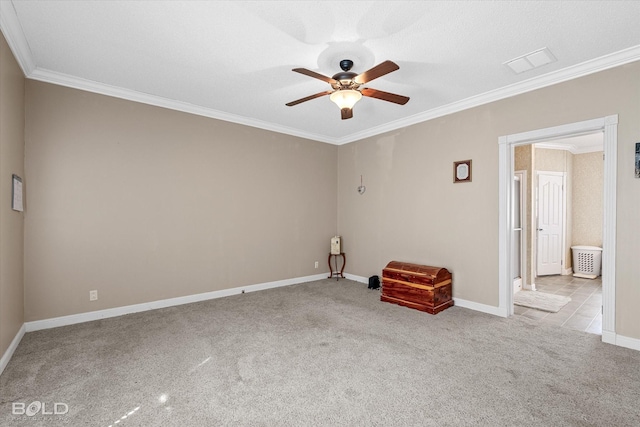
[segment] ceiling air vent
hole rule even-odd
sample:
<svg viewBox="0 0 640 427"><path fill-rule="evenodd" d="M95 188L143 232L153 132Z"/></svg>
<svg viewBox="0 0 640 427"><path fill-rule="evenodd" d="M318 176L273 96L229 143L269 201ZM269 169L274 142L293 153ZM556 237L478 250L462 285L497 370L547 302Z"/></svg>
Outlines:
<svg viewBox="0 0 640 427"><path fill-rule="evenodd" d="M543 48L511 60L504 63L504 65L508 66L511 70L517 74L537 68L556 61L556 59L547 47Z"/></svg>

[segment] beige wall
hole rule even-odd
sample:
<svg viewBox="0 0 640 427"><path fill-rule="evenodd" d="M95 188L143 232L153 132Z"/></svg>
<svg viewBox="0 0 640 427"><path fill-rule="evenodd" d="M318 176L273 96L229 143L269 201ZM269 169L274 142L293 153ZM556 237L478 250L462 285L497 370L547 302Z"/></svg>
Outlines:
<svg viewBox="0 0 640 427"><path fill-rule="evenodd" d="M497 277L498 257L497 221L498 215L498 135L493 136L491 114L485 114L481 107L419 124L391 133L341 146L339 154L338 223L340 233L349 244L350 273L365 276L379 274L388 262L395 260L445 267L451 270L454 276L453 296L484 304L497 305L498 296ZM472 159L472 183L453 183L453 161ZM368 190L362 196L356 192L361 173Z"/></svg>
<svg viewBox="0 0 640 427"><path fill-rule="evenodd" d="M454 276L453 292L455 297L492 306L498 306L498 137L521 132L617 114L619 115L618 135L616 291L616 331L624 336L640 339L640 288L637 284L640 276L640 263L635 261L640 250L640 222L636 220L640 207L640 180L634 179L633 164L634 144L640 137L640 64L637 62L422 123L400 130L341 146L338 158L338 231L349 244L349 272L361 276L377 275L390 260L412 261L450 268ZM473 158L473 183L452 184L452 162ZM356 191L360 174L364 175L367 191L362 197Z"/></svg>
<svg viewBox="0 0 640 427"><path fill-rule="evenodd" d="M336 231L343 236L348 256L347 272L365 277L379 272L390 261L395 259L445 266L454 272L454 296L497 307L498 293L498 136L618 114L616 327L619 334L640 340L639 288L640 264L635 261L640 250L640 224L636 219L640 206L640 181L633 177L634 144L640 137L640 63L634 63L338 147L31 81L27 82L26 170L29 174L25 244L26 320L34 320L243 285L314 274L313 262L326 258L328 236ZM473 183L452 184L452 161L473 158ZM88 303L88 290L99 289L100 301ZM356 192L361 173L368 191L362 196Z"/></svg>
<svg viewBox="0 0 640 427"><path fill-rule="evenodd" d="M328 270L326 263L330 238L337 232L337 147L308 140L29 80L27 84L26 169L29 176L25 238L25 319L29 321L322 273ZM89 302L89 291L96 289L100 295L98 301ZM314 261L319 261L320 269L314 269Z"/></svg>
<svg viewBox="0 0 640 427"><path fill-rule="evenodd" d="M20 175L26 188L28 184L24 171L24 77L7 44L4 36L0 34L0 356L1 358L22 326L24 318L23 285L23 245L24 231L23 213L11 209L12 188L12 174Z"/></svg>
<svg viewBox="0 0 640 427"><path fill-rule="evenodd" d="M604 165L602 152L594 152L574 155L574 162L573 175L574 179L573 198L573 236L572 245L585 245L602 247L603 219L603 193Z"/></svg>

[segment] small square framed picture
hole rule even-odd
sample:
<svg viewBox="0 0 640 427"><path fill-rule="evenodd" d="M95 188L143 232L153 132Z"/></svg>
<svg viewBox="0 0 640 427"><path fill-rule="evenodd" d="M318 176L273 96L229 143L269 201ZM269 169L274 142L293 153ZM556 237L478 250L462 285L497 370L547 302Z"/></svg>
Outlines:
<svg viewBox="0 0 640 427"><path fill-rule="evenodd" d="M472 180L472 160L466 160L462 161L458 161L454 162L453 175L454 179L453 180L454 183L471 182Z"/></svg>

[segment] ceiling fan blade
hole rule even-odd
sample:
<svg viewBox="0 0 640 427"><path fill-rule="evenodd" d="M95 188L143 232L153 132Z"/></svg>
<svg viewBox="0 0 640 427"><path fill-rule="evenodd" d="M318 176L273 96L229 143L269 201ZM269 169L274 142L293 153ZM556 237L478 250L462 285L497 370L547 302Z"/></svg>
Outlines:
<svg viewBox="0 0 640 427"><path fill-rule="evenodd" d="M391 72L395 71L399 69L398 65L391 61L387 60L360 74L354 78L354 82L361 84L366 83Z"/></svg>
<svg viewBox="0 0 640 427"><path fill-rule="evenodd" d="M342 120L349 119L353 117L353 112L351 108L345 108L341 109L341 116Z"/></svg>
<svg viewBox="0 0 640 427"><path fill-rule="evenodd" d="M362 95L369 97L375 98L394 103L402 105L406 104L410 98L405 96L399 95L378 90L369 88L365 88L361 90Z"/></svg>
<svg viewBox="0 0 640 427"><path fill-rule="evenodd" d="M331 94L334 91L326 91L318 93L287 103L286 106L292 106L323 96Z"/></svg>
<svg viewBox="0 0 640 427"><path fill-rule="evenodd" d="M333 84L338 83L334 79L315 72L304 68L295 68L291 70L314 78L315 78L326 82L330 84Z"/></svg>

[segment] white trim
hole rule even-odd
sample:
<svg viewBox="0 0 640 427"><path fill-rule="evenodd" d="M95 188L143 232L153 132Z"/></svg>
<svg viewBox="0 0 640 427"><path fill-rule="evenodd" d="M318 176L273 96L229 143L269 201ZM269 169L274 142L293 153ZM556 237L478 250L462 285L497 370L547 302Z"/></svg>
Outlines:
<svg viewBox="0 0 640 427"><path fill-rule="evenodd" d="M602 333L602 342L610 344L615 345L616 341L616 336L615 332L611 332L603 330Z"/></svg>
<svg viewBox="0 0 640 427"><path fill-rule="evenodd" d="M527 196L529 190L526 171L522 171L521 180L521 187L522 185L521 196L522 201L521 212L522 240L521 244L522 254L521 259L525 262L524 269L521 264L521 270L523 281L523 289L526 285L526 282L531 271L527 269L526 260L527 262L527 252L530 228L530 224L527 220L527 213L529 201ZM533 278L531 278L531 282L533 283ZM531 286L527 287L531 289Z"/></svg>
<svg viewBox="0 0 640 427"><path fill-rule="evenodd" d="M520 269L521 273L519 290L531 288L526 284L529 273L527 263L528 233L529 229L527 221L527 196L528 192L527 183L527 170L514 171L514 177L519 178L521 190L520 195L520 226L520 239L521 237L520 252L521 261ZM514 284L514 292L516 289L516 284Z"/></svg>
<svg viewBox="0 0 640 427"><path fill-rule="evenodd" d="M602 272L603 300L602 338L605 343L615 341L615 299L616 295L615 262L616 228L616 184L617 162L617 131L618 115L613 115L596 119L499 137L499 258L499 309L513 315L513 296L511 292L511 267L510 263L511 243L508 237L511 229L510 209L511 199L514 147L541 140L595 131L604 131L604 200ZM623 339L622 343L629 343Z"/></svg>
<svg viewBox="0 0 640 427"><path fill-rule="evenodd" d="M14 338L0 360L0 376L8 364L18 346L26 331L25 324L23 324Z"/></svg>
<svg viewBox="0 0 640 427"><path fill-rule="evenodd" d="M21 68L25 76L29 76L35 68L35 65L31 51L14 8L13 2L9 1L0 1L0 27L14 56Z"/></svg>
<svg viewBox="0 0 640 427"><path fill-rule="evenodd" d="M367 277L359 276L347 273L344 273L344 277L347 279L358 282L367 284L369 283L369 279Z"/></svg>
<svg viewBox="0 0 640 427"><path fill-rule="evenodd" d="M455 306L473 310L501 317L507 317L506 311L501 309L500 307L497 307L483 304L454 297L453 299L455 304Z"/></svg>
<svg viewBox="0 0 640 427"><path fill-rule="evenodd" d="M640 339L637 339L624 336L620 335L616 335L615 340L615 345L635 350L640 351Z"/></svg>
<svg viewBox="0 0 640 427"><path fill-rule="evenodd" d="M523 282L522 277L517 277L519 278L514 279L513 284L513 289L514 293L517 292L518 292L523 289Z"/></svg>
<svg viewBox="0 0 640 427"><path fill-rule="evenodd" d="M327 277L325 273L316 275L282 280L209 292L132 305L72 315L28 322L25 323L26 331L29 332L69 325L130 314L140 312L181 305L245 293L292 285L302 283L326 279Z"/></svg>
<svg viewBox="0 0 640 427"><path fill-rule="evenodd" d="M481 312L502 317L507 317L505 312L501 311L499 307L491 306L483 304L454 297L453 299L456 306ZM347 279L359 282L368 284L368 278L351 274L345 273L344 275Z"/></svg>
<svg viewBox="0 0 640 427"><path fill-rule="evenodd" d="M499 277L498 278L498 308L506 314L505 317L513 315L513 294L511 287L512 272L509 264L512 247L512 234L513 224L511 216L512 197L511 172L515 163L514 156L514 151L507 142L507 136L499 136L499 195L499 212L498 221L499 225L498 234L499 247L498 270ZM505 175L509 173L508 177Z"/></svg>
<svg viewBox="0 0 640 427"><path fill-rule="evenodd" d="M335 145L341 145L426 121L521 94L619 66L636 61L640 59L640 45L632 47L569 67L478 95L440 107L402 119L379 126L370 128L364 131L355 133L336 140Z"/></svg>
<svg viewBox="0 0 640 427"><path fill-rule="evenodd" d="M499 138L499 144L522 145L537 143L536 141L556 139L584 134L593 133L604 130L605 122L609 117L618 117L616 116L610 116L573 123L566 124L544 129L534 130L505 136Z"/></svg>
<svg viewBox="0 0 640 427"><path fill-rule="evenodd" d="M640 351L640 339L632 338L616 334L617 333L606 331L602 331L602 341L606 343L627 348L634 350Z"/></svg>
<svg viewBox="0 0 640 427"><path fill-rule="evenodd" d="M493 315L503 317L507 317L505 313L500 310L499 307L491 306L475 302L454 297L453 299L456 306ZM351 274L345 273L345 278L358 282L364 283L368 284L368 278Z"/></svg>
<svg viewBox="0 0 640 427"><path fill-rule="evenodd" d="M95 93L173 110L220 120L275 132L332 144L336 144L334 138L302 131L296 129L230 113L175 100L109 85L76 77L65 74L39 68L30 73L27 77L31 79Z"/></svg>
<svg viewBox="0 0 640 427"><path fill-rule="evenodd" d="M10 47L27 78L65 86L152 105L240 124L331 144L341 145L454 113L556 84L640 60L640 45L635 46L594 59L481 94L408 117L338 138L303 131L288 127L173 100L86 80L37 67L12 3L8 1L0 1L0 28L4 34Z"/></svg>
<svg viewBox="0 0 640 427"><path fill-rule="evenodd" d="M616 212L617 194L617 133L618 115L605 117L604 134L604 194L603 233L602 272L602 291L603 305L602 330L615 333L616 269L616 227L617 216Z"/></svg>
<svg viewBox="0 0 640 427"><path fill-rule="evenodd" d="M573 269L571 268L567 268L562 270L561 275L565 276L574 274L573 273Z"/></svg>

